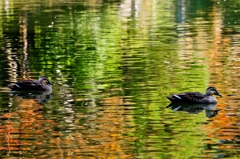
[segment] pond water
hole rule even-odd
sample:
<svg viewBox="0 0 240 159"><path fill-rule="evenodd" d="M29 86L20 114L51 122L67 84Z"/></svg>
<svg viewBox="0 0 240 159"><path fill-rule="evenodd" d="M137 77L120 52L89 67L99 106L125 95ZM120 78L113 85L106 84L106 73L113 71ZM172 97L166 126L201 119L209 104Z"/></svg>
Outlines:
<svg viewBox="0 0 240 159"><path fill-rule="evenodd" d="M5 0L0 2L0 46L1 50L0 77L0 124L0 158L140 158L155 159L215 158L240 158L239 148L240 144L239 110L240 104L240 69L240 36L239 1L213 1L175 0L168 1L116 0L88 1L58 0L36 0L16 1ZM218 98L218 104L204 105L185 105L171 104L166 97L172 93L191 91L205 92L207 86L214 86L224 97ZM26 79L37 79L41 76L47 76L54 83L52 92L47 94L14 93L9 90L7 86L19 80Z"/></svg>

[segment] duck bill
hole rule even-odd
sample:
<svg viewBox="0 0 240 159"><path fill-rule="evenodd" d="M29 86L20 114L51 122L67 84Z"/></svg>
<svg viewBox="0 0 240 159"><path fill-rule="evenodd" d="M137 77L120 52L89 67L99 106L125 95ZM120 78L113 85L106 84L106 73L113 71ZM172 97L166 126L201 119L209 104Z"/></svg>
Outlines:
<svg viewBox="0 0 240 159"><path fill-rule="evenodd" d="M221 94L217 94L217 96L222 97L222 95Z"/></svg>
<svg viewBox="0 0 240 159"><path fill-rule="evenodd" d="M49 84L50 85L54 85L54 83L49 81L48 85Z"/></svg>

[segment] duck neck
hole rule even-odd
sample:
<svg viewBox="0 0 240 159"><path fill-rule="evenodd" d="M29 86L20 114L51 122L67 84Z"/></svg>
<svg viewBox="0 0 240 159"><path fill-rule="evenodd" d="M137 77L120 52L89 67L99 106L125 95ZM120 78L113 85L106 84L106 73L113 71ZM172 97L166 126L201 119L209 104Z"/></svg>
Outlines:
<svg viewBox="0 0 240 159"><path fill-rule="evenodd" d="M39 83L42 85L44 85L43 80L41 79L39 79L38 82Z"/></svg>
<svg viewBox="0 0 240 159"><path fill-rule="evenodd" d="M212 91L211 90L207 90L205 95L208 96L212 96Z"/></svg>

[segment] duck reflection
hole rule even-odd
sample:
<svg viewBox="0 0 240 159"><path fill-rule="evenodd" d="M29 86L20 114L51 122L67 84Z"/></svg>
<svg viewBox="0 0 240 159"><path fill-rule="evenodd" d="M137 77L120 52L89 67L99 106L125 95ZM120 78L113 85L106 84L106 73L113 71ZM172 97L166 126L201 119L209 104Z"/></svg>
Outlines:
<svg viewBox="0 0 240 159"><path fill-rule="evenodd" d="M40 92L36 91L13 91L9 92L11 93L13 97L21 97L23 99L37 99L35 100L39 103L44 103L51 99L52 97L52 92L51 90L49 91L38 91Z"/></svg>
<svg viewBox="0 0 240 159"><path fill-rule="evenodd" d="M216 116L220 110L216 110L216 105L217 105L216 103L210 104L197 104L181 103L173 103L169 104L166 108L169 108L175 111L183 111L187 112L191 114L197 114L203 111L204 109L205 111L206 117L210 118Z"/></svg>

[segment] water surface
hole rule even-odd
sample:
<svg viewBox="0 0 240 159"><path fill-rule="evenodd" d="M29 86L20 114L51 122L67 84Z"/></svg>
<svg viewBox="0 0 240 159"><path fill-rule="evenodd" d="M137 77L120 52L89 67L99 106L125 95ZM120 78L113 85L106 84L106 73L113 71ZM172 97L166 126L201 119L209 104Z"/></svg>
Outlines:
<svg viewBox="0 0 240 159"><path fill-rule="evenodd" d="M200 2L179 0L165 1L142 1L138 0L126 1L57 1L53 0L37 1L10 1L6 0L0 3L1 14L0 41L1 50L0 79L1 88L0 97L0 151L1 158L168 158L238 158L239 136L239 83L239 25L237 1L208 1L204 0ZM188 91L195 91L204 92L208 86L215 86L223 96L216 105L171 105L166 96L172 93ZM52 93L32 94L11 93L6 87L11 83L24 79L35 79L44 75L55 83Z"/></svg>

